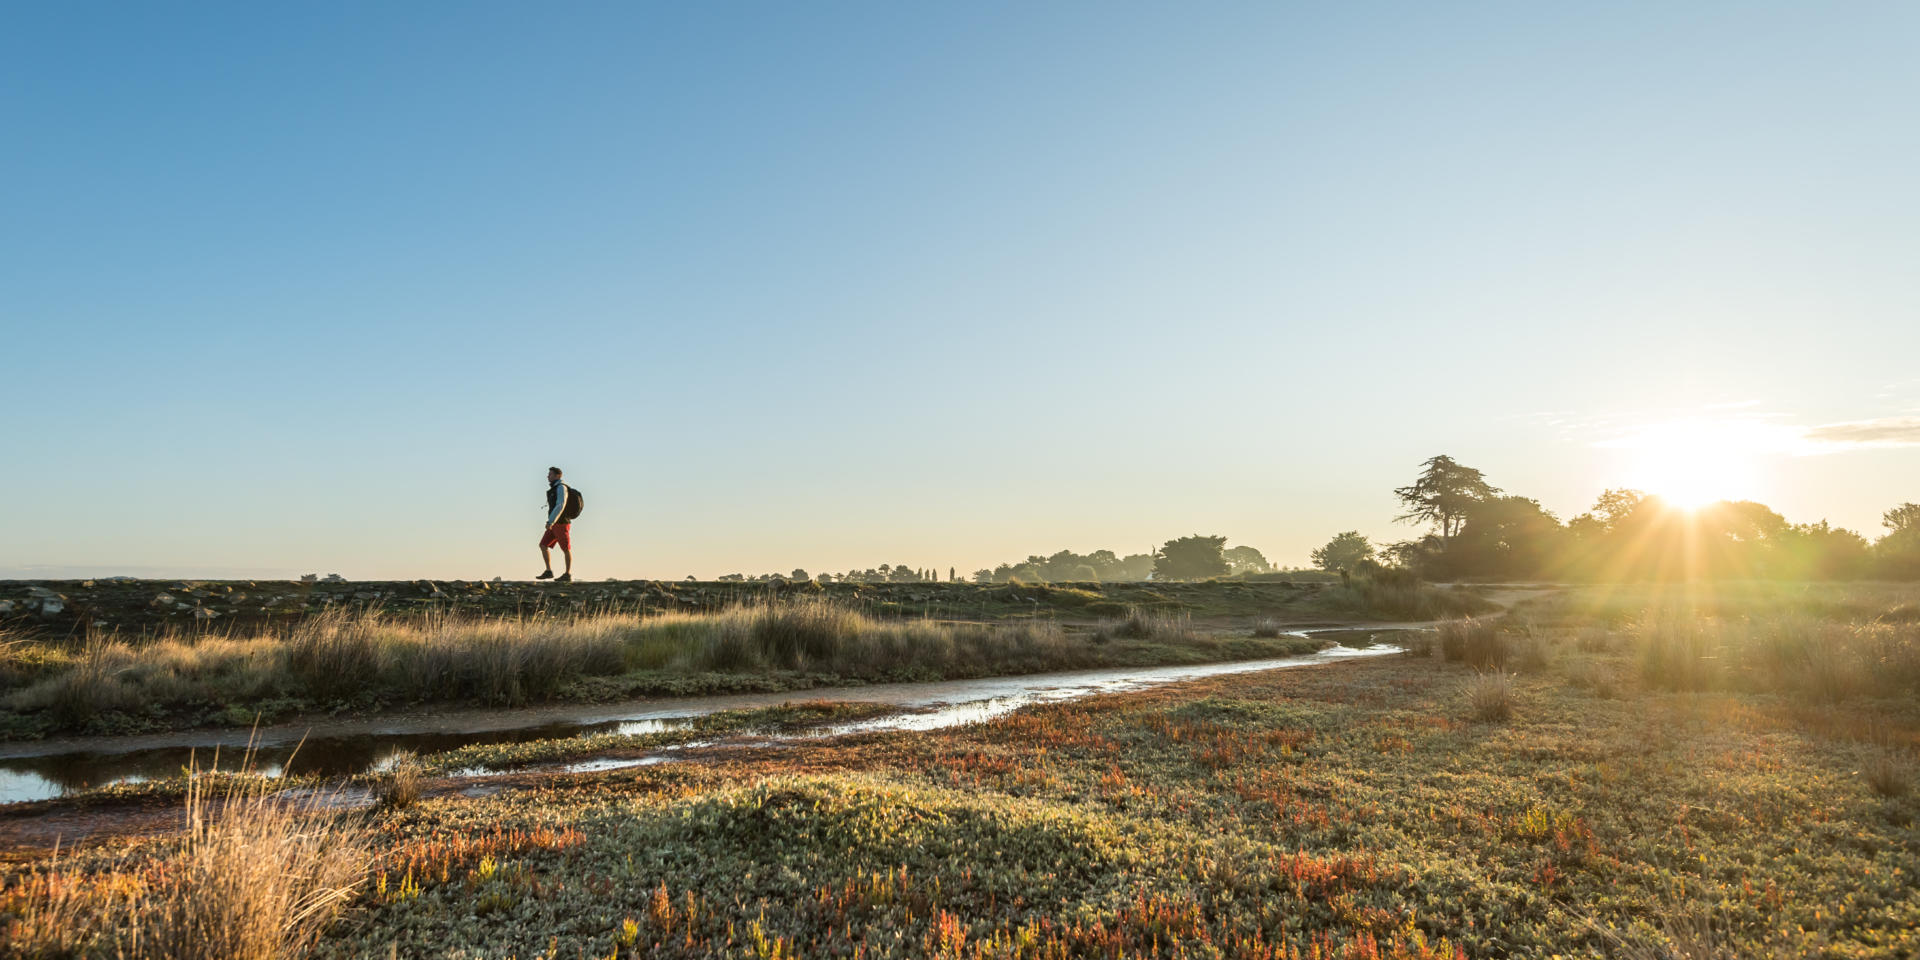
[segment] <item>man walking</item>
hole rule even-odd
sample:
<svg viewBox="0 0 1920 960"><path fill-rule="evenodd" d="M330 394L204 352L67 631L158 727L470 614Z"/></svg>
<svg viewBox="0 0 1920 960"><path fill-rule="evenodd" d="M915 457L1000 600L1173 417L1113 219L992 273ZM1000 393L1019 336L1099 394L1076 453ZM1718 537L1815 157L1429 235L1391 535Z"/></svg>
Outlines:
<svg viewBox="0 0 1920 960"><path fill-rule="evenodd" d="M539 544L545 569L536 579L554 579L558 582L571 582L571 553L570 530L572 515L577 514L577 509L570 510L570 489L562 480L562 469L550 466L547 476L549 484L547 499L548 510L545 530ZM550 551L554 545L559 545L565 560L565 571L556 578L552 570Z"/></svg>

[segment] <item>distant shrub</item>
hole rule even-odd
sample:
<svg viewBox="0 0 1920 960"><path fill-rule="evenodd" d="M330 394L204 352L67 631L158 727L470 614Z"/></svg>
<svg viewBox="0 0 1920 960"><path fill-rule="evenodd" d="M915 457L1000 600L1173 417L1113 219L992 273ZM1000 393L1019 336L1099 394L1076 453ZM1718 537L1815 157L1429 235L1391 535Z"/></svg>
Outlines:
<svg viewBox="0 0 1920 960"><path fill-rule="evenodd" d="M1873 751L1862 771L1863 777L1874 793L1884 797L1897 797L1905 795L1910 789L1911 770L1900 755L1893 750L1883 747Z"/></svg>
<svg viewBox="0 0 1920 960"><path fill-rule="evenodd" d="M1462 662L1477 669L1497 669L1506 667L1509 652L1506 641L1494 624L1488 621L1467 618L1442 623L1439 627L1439 639L1444 658L1451 662Z"/></svg>
<svg viewBox="0 0 1920 960"><path fill-rule="evenodd" d="M1278 621L1271 619L1262 619L1255 624L1252 634L1255 638L1276 639L1282 635L1282 628Z"/></svg>

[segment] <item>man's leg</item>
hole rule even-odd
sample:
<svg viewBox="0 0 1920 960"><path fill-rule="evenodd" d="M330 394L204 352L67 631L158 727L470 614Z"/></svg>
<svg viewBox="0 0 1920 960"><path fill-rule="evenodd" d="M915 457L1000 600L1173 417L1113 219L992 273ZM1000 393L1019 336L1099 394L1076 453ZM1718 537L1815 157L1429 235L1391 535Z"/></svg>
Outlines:
<svg viewBox="0 0 1920 960"><path fill-rule="evenodd" d="M544 580L553 578L550 550L557 541L554 531L550 527L543 532L539 545L545 569L543 573L534 578Z"/></svg>
<svg viewBox="0 0 1920 960"><path fill-rule="evenodd" d="M572 558L570 546L562 546L562 550L565 563L565 573L570 575Z"/></svg>

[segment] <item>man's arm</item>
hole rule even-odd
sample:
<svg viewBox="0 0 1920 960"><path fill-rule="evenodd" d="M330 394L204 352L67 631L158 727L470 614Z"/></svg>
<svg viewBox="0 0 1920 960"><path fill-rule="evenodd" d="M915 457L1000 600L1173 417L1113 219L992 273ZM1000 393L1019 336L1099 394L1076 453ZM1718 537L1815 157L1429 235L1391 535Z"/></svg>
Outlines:
<svg viewBox="0 0 1920 960"><path fill-rule="evenodd" d="M555 497L554 504L550 509L550 513L546 525L550 527L558 522L565 509L568 496L568 489L564 483L559 483L554 487Z"/></svg>

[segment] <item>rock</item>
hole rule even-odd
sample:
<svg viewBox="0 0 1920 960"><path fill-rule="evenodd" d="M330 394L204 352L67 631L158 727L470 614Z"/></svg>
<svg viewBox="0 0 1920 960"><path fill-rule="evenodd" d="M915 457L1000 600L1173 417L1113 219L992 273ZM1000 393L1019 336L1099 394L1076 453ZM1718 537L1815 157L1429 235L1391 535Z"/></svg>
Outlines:
<svg viewBox="0 0 1920 960"><path fill-rule="evenodd" d="M49 598L58 596L58 594L48 588L37 586L32 586L28 588L29 596L36 598Z"/></svg>
<svg viewBox="0 0 1920 960"><path fill-rule="evenodd" d="M172 606L176 604L175 598L169 594L165 593L158 593L150 602L150 606L161 607Z"/></svg>
<svg viewBox="0 0 1920 960"><path fill-rule="evenodd" d="M87 580L80 583L79 587L86 589L93 589L96 585L95 581L91 580Z"/></svg>
<svg viewBox="0 0 1920 960"><path fill-rule="evenodd" d="M219 617L218 613L206 607L197 607L193 609L193 614L196 620L209 620Z"/></svg>
<svg viewBox="0 0 1920 960"><path fill-rule="evenodd" d="M39 612L42 617L49 617L57 615L64 611L65 604L62 598L56 596L42 599L39 606Z"/></svg>
<svg viewBox="0 0 1920 960"><path fill-rule="evenodd" d="M0 600L0 616L10 615L14 612L15 603L11 600Z"/></svg>

